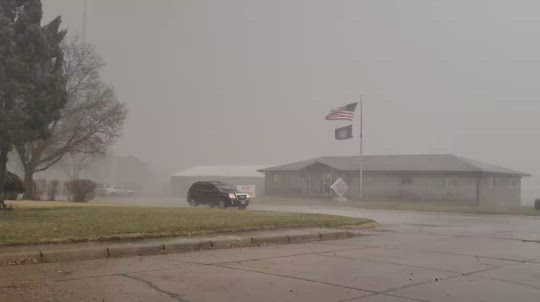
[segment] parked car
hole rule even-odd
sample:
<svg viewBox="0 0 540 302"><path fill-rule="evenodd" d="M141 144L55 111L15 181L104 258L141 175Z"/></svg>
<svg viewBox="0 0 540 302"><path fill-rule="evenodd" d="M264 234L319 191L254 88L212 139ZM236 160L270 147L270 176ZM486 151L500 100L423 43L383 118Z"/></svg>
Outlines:
<svg viewBox="0 0 540 302"><path fill-rule="evenodd" d="M108 196L112 197L123 196L128 196L130 197L135 195L135 192L132 190L126 189L121 186L117 185L113 185L105 189L105 195Z"/></svg>
<svg viewBox="0 0 540 302"><path fill-rule="evenodd" d="M97 184L95 191L95 195L100 197L107 196L107 190L109 186L108 186L104 184Z"/></svg>
<svg viewBox="0 0 540 302"><path fill-rule="evenodd" d="M188 203L192 206L195 207L202 204L209 205L210 207L214 207L218 206L219 208L236 207L243 209L249 205L249 200L250 196L248 194L240 192L232 185L216 181L201 182L193 183L188 191L187 198Z"/></svg>

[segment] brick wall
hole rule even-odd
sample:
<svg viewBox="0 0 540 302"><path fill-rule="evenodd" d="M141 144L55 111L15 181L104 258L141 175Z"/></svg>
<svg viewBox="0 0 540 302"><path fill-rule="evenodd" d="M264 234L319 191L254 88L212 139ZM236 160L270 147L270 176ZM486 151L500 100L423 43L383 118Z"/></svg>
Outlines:
<svg viewBox="0 0 540 302"><path fill-rule="evenodd" d="M369 200L408 200L413 201L417 200L430 201L464 201L472 203L476 203L476 177L472 176L461 175L427 174L429 175L415 174L382 174L364 173L364 199ZM350 196L357 196L359 185L359 173L349 174L349 180L351 188Z"/></svg>
<svg viewBox="0 0 540 302"><path fill-rule="evenodd" d="M521 177L495 176L482 176L480 179L480 206L493 207L516 207L520 206L521 198Z"/></svg>
<svg viewBox="0 0 540 302"><path fill-rule="evenodd" d="M478 193L481 206L516 206L520 204L521 182L520 177L492 176L481 176L458 173L428 173L372 172L366 171L364 175L364 200L394 200L417 201L458 201L476 205ZM332 175L332 182L341 177L349 186L351 190L345 195L353 199L359 195L359 172L344 172L331 169L324 169L320 168L297 172L273 172L267 174L266 187L268 195L292 195L305 196L309 195L334 196L327 188L322 190L322 184L329 188L328 182L320 179ZM307 183L309 178L309 188Z"/></svg>

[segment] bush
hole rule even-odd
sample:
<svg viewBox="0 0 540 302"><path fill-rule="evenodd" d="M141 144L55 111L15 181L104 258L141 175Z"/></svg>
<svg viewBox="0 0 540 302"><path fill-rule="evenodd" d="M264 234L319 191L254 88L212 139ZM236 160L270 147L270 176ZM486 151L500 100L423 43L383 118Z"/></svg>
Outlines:
<svg viewBox="0 0 540 302"><path fill-rule="evenodd" d="M540 210L540 199L536 199L535 202L534 206L536 210Z"/></svg>
<svg viewBox="0 0 540 302"><path fill-rule="evenodd" d="M76 179L69 181L65 182L65 194L69 201L78 202L86 202L91 200L95 198L96 183L90 180L86 179Z"/></svg>
<svg viewBox="0 0 540 302"><path fill-rule="evenodd" d="M36 200L41 200L43 196L47 190L48 186L47 185L47 180L45 179L38 179L34 181L33 182L33 199Z"/></svg>
<svg viewBox="0 0 540 302"><path fill-rule="evenodd" d="M9 193L15 193L20 194L25 192L25 188L22 181L21 180L16 174L9 172L7 172L7 176L5 182L5 191Z"/></svg>
<svg viewBox="0 0 540 302"><path fill-rule="evenodd" d="M6 198L4 199L9 200L17 200L20 193L16 192L7 192L6 194Z"/></svg>
<svg viewBox="0 0 540 302"><path fill-rule="evenodd" d="M58 193L59 184L60 184L59 180L53 180L49 182L47 188L47 196L49 201L55 201Z"/></svg>

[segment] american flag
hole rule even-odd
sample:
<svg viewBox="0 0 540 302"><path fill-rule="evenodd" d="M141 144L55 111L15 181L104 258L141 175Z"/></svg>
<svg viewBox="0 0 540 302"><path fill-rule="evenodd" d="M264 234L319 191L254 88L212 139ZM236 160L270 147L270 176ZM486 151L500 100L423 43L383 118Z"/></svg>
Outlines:
<svg viewBox="0 0 540 302"><path fill-rule="evenodd" d="M357 103L352 103L345 106L339 107L330 111L331 112L327 114L325 118L327 120L343 120L352 121L353 119L354 112L357 105Z"/></svg>

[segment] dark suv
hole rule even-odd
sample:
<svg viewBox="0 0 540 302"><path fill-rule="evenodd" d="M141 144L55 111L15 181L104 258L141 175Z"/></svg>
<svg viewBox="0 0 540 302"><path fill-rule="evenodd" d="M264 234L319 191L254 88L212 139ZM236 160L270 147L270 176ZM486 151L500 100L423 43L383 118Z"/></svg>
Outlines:
<svg viewBox="0 0 540 302"><path fill-rule="evenodd" d="M191 206L195 207L201 204L206 204L212 207L218 206L219 208L236 207L243 209L249 205L249 194L239 192L234 186L217 181L210 181L208 182L195 182L190 188L187 195L187 201Z"/></svg>

